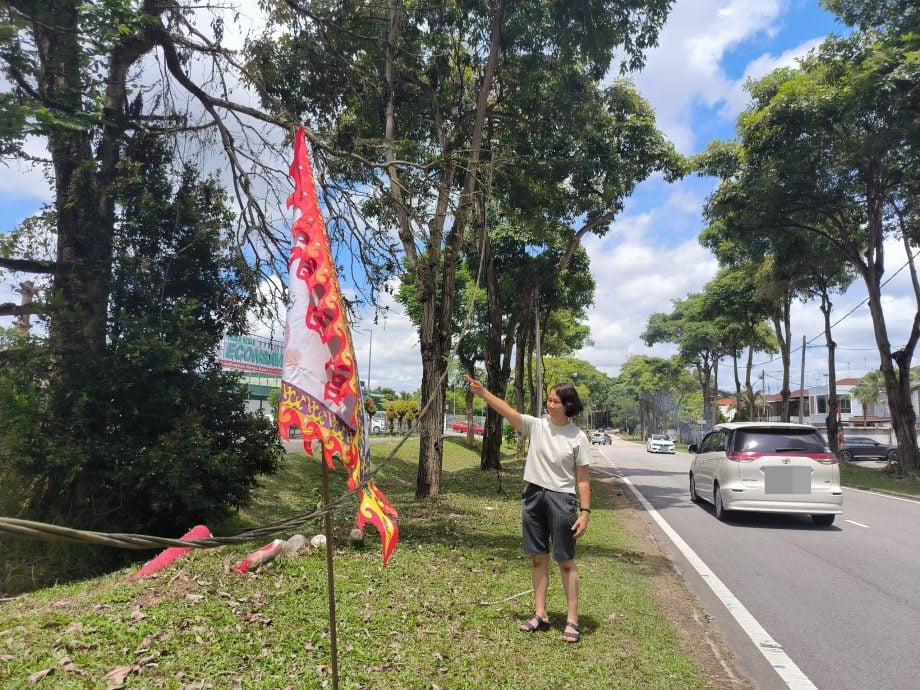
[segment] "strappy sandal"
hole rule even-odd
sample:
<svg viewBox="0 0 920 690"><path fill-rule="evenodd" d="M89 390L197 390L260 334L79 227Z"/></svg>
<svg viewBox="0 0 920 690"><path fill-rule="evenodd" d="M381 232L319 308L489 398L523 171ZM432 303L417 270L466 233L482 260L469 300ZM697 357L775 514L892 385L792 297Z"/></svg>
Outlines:
<svg viewBox="0 0 920 690"><path fill-rule="evenodd" d="M549 629L550 625L548 620L535 613L531 618L531 619L522 624L519 629L521 632L532 633Z"/></svg>
<svg viewBox="0 0 920 690"><path fill-rule="evenodd" d="M566 623L566 628L562 634L562 639L568 643L575 643L579 642L581 629L579 625L570 621ZM569 630L570 627L572 631Z"/></svg>

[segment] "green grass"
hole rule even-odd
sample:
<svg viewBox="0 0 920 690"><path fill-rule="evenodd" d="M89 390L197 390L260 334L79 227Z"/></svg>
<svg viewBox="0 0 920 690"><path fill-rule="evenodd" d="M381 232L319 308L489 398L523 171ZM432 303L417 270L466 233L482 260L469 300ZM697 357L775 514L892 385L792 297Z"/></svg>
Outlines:
<svg viewBox="0 0 920 690"><path fill-rule="evenodd" d="M920 479L915 475L910 475L902 478L895 474L891 473L886 469L865 468L850 464L840 463L841 483L847 486L875 489L911 495L920 497Z"/></svg>
<svg viewBox="0 0 920 690"><path fill-rule="evenodd" d="M530 636L517 632L517 625L532 613L528 559L521 553L519 503L522 465L506 455L502 474L480 472L477 455L456 439L445 439L442 497L424 502L413 499L418 442L407 443L381 473L377 481L399 512L400 541L387 567L382 569L378 536L371 527L362 546L348 545L356 503L335 512L335 591L340 688L360 689L478 688L501 689L573 687L581 690L621 688L709 688L705 674L682 652L677 635L655 604L651 580L671 565L645 551L621 525L611 496L616 487L595 480L591 525L580 545L582 642L571 646L558 640L566 617L558 572L552 572L550 592L551 631ZM322 549L279 560L255 574L240 575L227 568L260 544L191 552L162 572L141 582L130 581L131 568L89 581L41 590L0 606L0 685L4 688L106 688L105 674L120 666L129 668L125 688L237 687L270 689L331 687L325 559ZM264 480L251 508L231 521L234 530L311 511L319 499L320 464L304 455L292 455L278 474ZM343 491L344 471L334 473L333 496ZM378 462L394 446L373 446ZM308 538L322 529L318 523L301 528ZM32 683L29 676L49 669L50 674Z"/></svg>

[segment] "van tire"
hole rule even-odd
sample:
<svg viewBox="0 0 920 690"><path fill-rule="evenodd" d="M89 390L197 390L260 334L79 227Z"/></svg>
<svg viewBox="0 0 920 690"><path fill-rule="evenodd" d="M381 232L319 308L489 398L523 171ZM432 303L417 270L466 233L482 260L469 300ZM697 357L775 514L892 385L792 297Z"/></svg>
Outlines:
<svg viewBox="0 0 920 690"><path fill-rule="evenodd" d="M720 488L718 482L715 482L713 488L713 500L715 512L715 517L720 521L724 522L730 520L730 512L724 508Z"/></svg>
<svg viewBox="0 0 920 690"><path fill-rule="evenodd" d="M690 474L689 483L689 487L690 501L693 503L700 503L700 498L696 492L695 479L693 475L694 474Z"/></svg>

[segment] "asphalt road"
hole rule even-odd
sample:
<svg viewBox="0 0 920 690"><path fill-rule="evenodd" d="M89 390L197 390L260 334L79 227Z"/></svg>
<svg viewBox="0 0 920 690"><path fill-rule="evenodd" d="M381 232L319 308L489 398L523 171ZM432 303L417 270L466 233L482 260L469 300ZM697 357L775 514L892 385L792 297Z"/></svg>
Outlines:
<svg viewBox="0 0 920 690"><path fill-rule="evenodd" d="M848 489L844 489L844 511L831 527L816 527L808 516L739 514L728 524L717 521L709 504L689 502L687 473L692 455L655 455L646 453L644 446L615 439L612 446L594 446L598 471L626 476L665 521L725 585L806 677L802 682L788 683L781 678L730 612L637 500L637 505L710 616L728 646L736 653L737 667L761 688L808 687L862 690L866 688L920 688L920 655L916 654L920 620L920 502Z"/></svg>

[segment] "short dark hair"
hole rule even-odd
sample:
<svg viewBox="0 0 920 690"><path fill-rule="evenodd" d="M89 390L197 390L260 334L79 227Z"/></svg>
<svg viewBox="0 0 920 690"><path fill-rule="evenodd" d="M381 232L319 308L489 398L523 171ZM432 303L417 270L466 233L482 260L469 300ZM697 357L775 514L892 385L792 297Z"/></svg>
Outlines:
<svg viewBox="0 0 920 690"><path fill-rule="evenodd" d="M556 393L564 407L566 416L570 418L580 414L584 408L576 389L571 383L558 383L550 390Z"/></svg>

